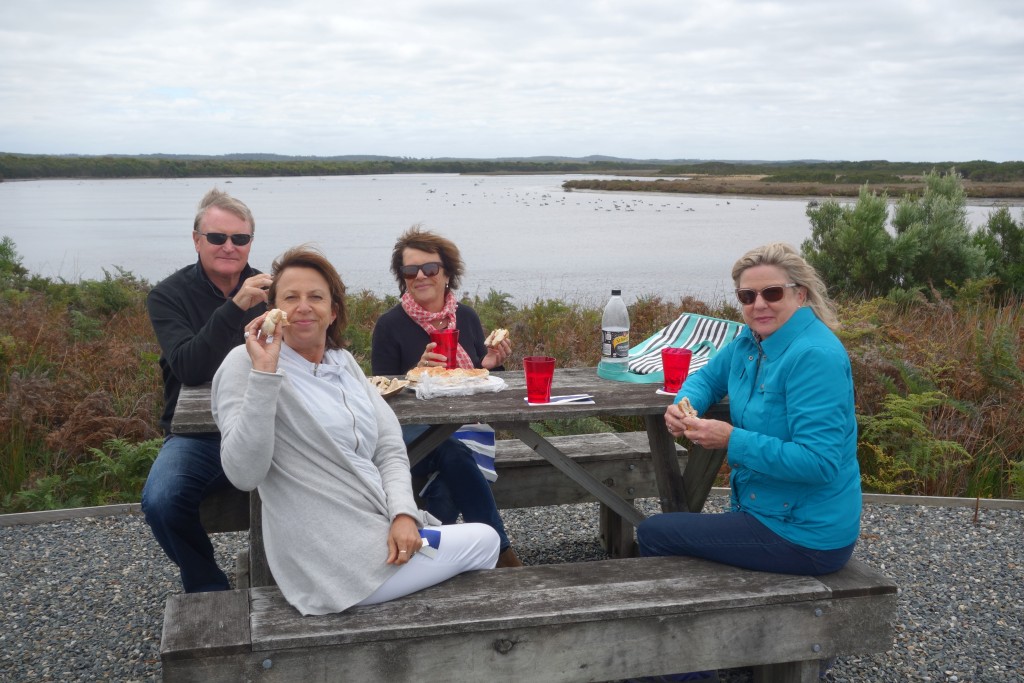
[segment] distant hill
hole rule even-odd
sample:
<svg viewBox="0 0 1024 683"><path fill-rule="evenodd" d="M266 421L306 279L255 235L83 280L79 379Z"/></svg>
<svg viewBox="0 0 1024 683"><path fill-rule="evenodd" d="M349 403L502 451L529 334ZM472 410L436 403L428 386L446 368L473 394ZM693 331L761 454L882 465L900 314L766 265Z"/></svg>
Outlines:
<svg viewBox="0 0 1024 683"><path fill-rule="evenodd" d="M954 168L963 179L978 182L1019 182L1024 180L1024 162L996 162L982 161L931 163L921 162L793 160L769 161L670 159L641 159L596 155L581 157L554 156L506 157L491 159L449 157L424 159L378 155L301 156L263 153L237 153L222 155L149 154L143 155L33 155L0 153L0 180L59 178L152 178L317 176L416 173L545 173L638 175L669 178L687 175L712 176L756 177L765 183L865 184L902 183L935 169L945 172Z"/></svg>
<svg viewBox="0 0 1024 683"><path fill-rule="evenodd" d="M286 162L478 162L505 163L554 163L649 165L659 166L670 165L690 165L714 163L736 165L779 165L836 163L828 160L736 160L685 158L664 159L650 158L644 159L619 157L604 155L591 155L579 157L552 155L509 157L429 157L425 158L379 155L288 155L254 152L217 155L156 153L152 154L112 154L94 155L72 154L56 155L11 153L0 151L0 156L7 155L26 157L87 158L113 158L185 161L253 161Z"/></svg>

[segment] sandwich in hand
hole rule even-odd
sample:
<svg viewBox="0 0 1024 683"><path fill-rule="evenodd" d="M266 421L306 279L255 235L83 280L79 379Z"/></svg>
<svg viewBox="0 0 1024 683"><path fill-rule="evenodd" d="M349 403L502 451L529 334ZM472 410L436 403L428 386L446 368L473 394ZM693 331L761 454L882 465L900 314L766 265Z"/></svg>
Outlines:
<svg viewBox="0 0 1024 683"><path fill-rule="evenodd" d="M689 417L697 417L698 415L697 411L693 407L690 402L688 398L684 396L677 404L684 416Z"/></svg>
<svg viewBox="0 0 1024 683"><path fill-rule="evenodd" d="M261 331L263 335L268 336L272 335L276 327L279 323L283 326L287 326L290 324L287 319L287 315L283 310L275 308L268 312L261 326Z"/></svg>
<svg viewBox="0 0 1024 683"><path fill-rule="evenodd" d="M488 335L484 342L485 346L491 348L498 346L503 341L507 340L509 337L509 333L507 329L501 328L497 328Z"/></svg>

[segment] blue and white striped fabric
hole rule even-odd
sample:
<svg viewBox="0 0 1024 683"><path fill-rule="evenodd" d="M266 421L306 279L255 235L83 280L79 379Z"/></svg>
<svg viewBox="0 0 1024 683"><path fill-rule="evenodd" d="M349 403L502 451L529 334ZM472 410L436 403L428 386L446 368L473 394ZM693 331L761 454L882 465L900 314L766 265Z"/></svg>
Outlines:
<svg viewBox="0 0 1024 683"><path fill-rule="evenodd" d="M472 453L477 465L484 477L490 482L496 481L498 477L495 467L496 442L494 429L486 424L479 423L463 425L452 436L463 443ZM434 471L420 491L419 495L421 498L426 496L438 473Z"/></svg>
<svg viewBox="0 0 1024 683"><path fill-rule="evenodd" d="M695 314L685 313L661 330L631 349L629 354L628 369L630 375L650 376L650 379L632 378L626 381L653 382L662 382L662 371L661 350L667 347L691 349L693 353L690 369L690 374L703 367L719 350L738 336L744 327L741 323Z"/></svg>
<svg viewBox="0 0 1024 683"><path fill-rule="evenodd" d="M454 438L460 441L470 449L483 476L489 481L494 482L498 476L495 469L495 461L496 445L494 428L485 424L464 425L454 434Z"/></svg>

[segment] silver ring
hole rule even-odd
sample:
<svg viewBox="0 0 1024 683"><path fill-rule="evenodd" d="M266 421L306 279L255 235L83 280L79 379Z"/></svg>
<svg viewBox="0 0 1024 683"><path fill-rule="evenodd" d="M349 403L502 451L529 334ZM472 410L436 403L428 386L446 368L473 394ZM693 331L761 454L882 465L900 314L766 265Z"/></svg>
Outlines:
<svg viewBox="0 0 1024 683"><path fill-rule="evenodd" d="M407 554L407 551L405 550L400 550L399 553L402 554Z"/></svg>
<svg viewBox="0 0 1024 683"><path fill-rule="evenodd" d="M246 340L247 339L251 336L249 331L245 331L243 336Z"/></svg>

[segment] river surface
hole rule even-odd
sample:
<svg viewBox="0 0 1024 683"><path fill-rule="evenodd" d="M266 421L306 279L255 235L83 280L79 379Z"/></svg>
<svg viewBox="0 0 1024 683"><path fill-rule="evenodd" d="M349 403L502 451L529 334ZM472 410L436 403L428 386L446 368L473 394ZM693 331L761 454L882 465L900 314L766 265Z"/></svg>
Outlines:
<svg viewBox="0 0 1024 683"><path fill-rule="evenodd" d="M551 297L591 305L605 302L612 287L622 289L627 302L641 295L659 295L672 300L688 294L714 303L731 292L730 266L746 249L770 241L787 241L797 246L810 236L810 224L805 214L808 199L747 198L638 193L564 192L560 186L570 175L479 176L433 174L280 178L104 180L54 180L0 183L0 236L10 236L30 273L71 281L100 278L119 267L153 283L196 259L190 234L197 203L210 187L220 187L248 204L256 217L256 237L249 262L267 271L274 257L300 242L316 245L333 261L351 291L368 290L378 294L398 292L388 268L391 248L400 232L417 222L450 238L459 246L467 266L462 292L485 296L491 288L510 294L517 304ZM992 207L969 206L969 221L974 228L984 223Z"/></svg>

